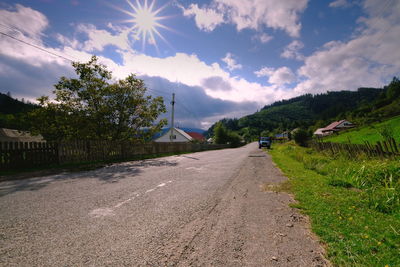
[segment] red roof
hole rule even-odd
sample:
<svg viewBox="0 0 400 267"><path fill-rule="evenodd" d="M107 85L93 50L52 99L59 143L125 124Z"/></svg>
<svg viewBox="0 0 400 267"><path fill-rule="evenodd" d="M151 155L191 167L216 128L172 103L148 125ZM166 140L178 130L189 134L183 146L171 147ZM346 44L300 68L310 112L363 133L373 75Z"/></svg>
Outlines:
<svg viewBox="0 0 400 267"><path fill-rule="evenodd" d="M323 129L326 130L333 130L341 123L345 121L343 120L339 121L337 121L332 123Z"/></svg>
<svg viewBox="0 0 400 267"><path fill-rule="evenodd" d="M201 141L205 141L205 137L201 134L196 132L187 132L188 136L189 135L194 139Z"/></svg>
<svg viewBox="0 0 400 267"><path fill-rule="evenodd" d="M351 123L345 120L341 120L332 123L326 127L321 129L322 132L333 131L340 131L341 129L354 127L355 126ZM343 122L347 122L347 125L346 123L341 127L338 128L339 125L343 123Z"/></svg>

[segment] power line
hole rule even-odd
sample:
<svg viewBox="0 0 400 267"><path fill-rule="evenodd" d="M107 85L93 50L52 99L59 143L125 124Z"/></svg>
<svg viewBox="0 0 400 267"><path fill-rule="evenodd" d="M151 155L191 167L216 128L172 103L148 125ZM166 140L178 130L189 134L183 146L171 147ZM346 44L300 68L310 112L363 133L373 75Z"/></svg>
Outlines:
<svg viewBox="0 0 400 267"><path fill-rule="evenodd" d="M52 55L63 59L68 61L72 62L74 61L70 59L52 52L45 49L39 46L32 44L20 39L3 32L0 31L0 34L25 44L35 48Z"/></svg>

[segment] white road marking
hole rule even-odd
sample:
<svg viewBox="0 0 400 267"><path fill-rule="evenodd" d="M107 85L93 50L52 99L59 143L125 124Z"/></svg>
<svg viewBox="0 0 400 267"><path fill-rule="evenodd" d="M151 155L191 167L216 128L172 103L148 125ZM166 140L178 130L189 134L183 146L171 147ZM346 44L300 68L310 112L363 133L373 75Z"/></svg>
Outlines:
<svg viewBox="0 0 400 267"><path fill-rule="evenodd" d="M137 198L141 195L138 193L134 193L133 196L123 201L118 203L112 208L99 208L92 211L88 214L94 217L98 217L111 216L115 215L114 213L114 209L120 208L122 206L130 202L136 198ZM149 193L156 190L158 188L163 187L170 183L172 183L171 179L170 181L165 182L158 185L157 186L146 191L145 190L145 194Z"/></svg>
<svg viewBox="0 0 400 267"><path fill-rule="evenodd" d="M96 209L90 212L91 213L88 213L94 217L98 217L111 216L115 215L113 210L109 208L98 208L100 209Z"/></svg>
<svg viewBox="0 0 400 267"><path fill-rule="evenodd" d="M145 192L145 193L149 193L156 190L157 188L162 187L168 184L168 183L172 183L172 181L168 181L164 183L162 183L160 184L155 187L150 189Z"/></svg>
<svg viewBox="0 0 400 267"><path fill-rule="evenodd" d="M118 208L123 205L133 200L134 198L135 197L131 198L130 198L126 200L121 202L114 206L114 208Z"/></svg>

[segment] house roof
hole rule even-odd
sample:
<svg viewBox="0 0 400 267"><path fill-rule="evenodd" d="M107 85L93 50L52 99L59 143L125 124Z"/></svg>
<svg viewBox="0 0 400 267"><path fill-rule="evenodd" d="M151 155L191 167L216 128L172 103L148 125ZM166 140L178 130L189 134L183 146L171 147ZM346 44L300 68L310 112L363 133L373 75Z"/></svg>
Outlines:
<svg viewBox="0 0 400 267"><path fill-rule="evenodd" d="M202 134L195 132L188 132L186 133L192 137L192 138L200 141L204 141L205 139L205 138Z"/></svg>
<svg viewBox="0 0 400 267"><path fill-rule="evenodd" d="M323 129L326 131L333 130L340 124L346 120L339 120L341 121L336 121L330 124L326 127Z"/></svg>
<svg viewBox="0 0 400 267"><path fill-rule="evenodd" d="M43 142L45 141L41 135L34 136L29 133L31 132L26 131L22 131L11 129L4 128L0 128L0 141L9 142Z"/></svg>
<svg viewBox="0 0 400 267"><path fill-rule="evenodd" d="M322 135L323 134L323 130L326 128L319 128L313 133L316 135Z"/></svg>
<svg viewBox="0 0 400 267"><path fill-rule="evenodd" d="M192 140L193 138L191 136L181 129L175 128L176 127L172 128L175 130L173 131L176 131L180 134L182 135L189 140Z"/></svg>

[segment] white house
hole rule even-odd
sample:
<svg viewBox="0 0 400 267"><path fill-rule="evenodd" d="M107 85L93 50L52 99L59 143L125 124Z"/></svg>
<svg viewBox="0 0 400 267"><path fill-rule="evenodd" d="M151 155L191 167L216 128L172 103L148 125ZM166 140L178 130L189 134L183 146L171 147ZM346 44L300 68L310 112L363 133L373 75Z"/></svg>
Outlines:
<svg viewBox="0 0 400 267"><path fill-rule="evenodd" d="M156 142L189 142L193 140L193 138L188 134L182 130L177 128L170 128L168 131L158 138L153 141ZM171 130L172 132L172 140L171 137Z"/></svg>
<svg viewBox="0 0 400 267"><path fill-rule="evenodd" d="M322 137L325 136L330 135L330 133L323 132L323 130L326 128L318 128L314 133L314 135Z"/></svg>

